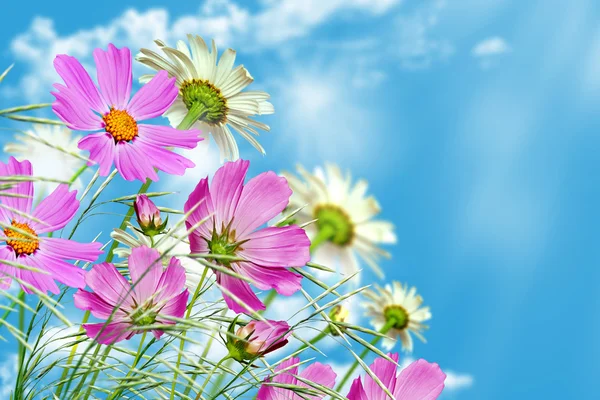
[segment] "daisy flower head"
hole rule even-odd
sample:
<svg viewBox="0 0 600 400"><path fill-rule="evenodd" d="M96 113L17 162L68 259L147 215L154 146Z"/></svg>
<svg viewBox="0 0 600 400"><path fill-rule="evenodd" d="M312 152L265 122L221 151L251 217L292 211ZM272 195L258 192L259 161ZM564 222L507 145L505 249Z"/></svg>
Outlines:
<svg viewBox="0 0 600 400"><path fill-rule="evenodd" d="M288 389L269 385L268 383L276 383L289 385L293 385L316 391L315 387L305 383L298 379L298 377L322 386L332 389L335 383L336 374L330 366L316 362L308 366L300 373L298 373L300 359L296 357L292 357L278 365L275 369L276 374L272 377L268 378L261 386L257 395L257 400L300 400L304 398L308 398L314 400L320 400L326 395L325 393L316 395L305 395L301 396Z"/></svg>
<svg viewBox="0 0 600 400"><path fill-rule="evenodd" d="M56 294L60 292L55 280L71 287L81 288L85 287L84 277L85 271L81 268L67 262L67 260L95 261L101 253L101 243L80 243L70 240L53 237L43 237L39 235L56 231L65 227L74 216L79 207L79 202L76 198L76 191L69 191L68 185L60 185L33 209L33 199L34 193L32 181L16 180L11 188L0 191L0 226L3 230L2 240L6 245L0 245L0 288L5 289L9 287L13 277L21 281L21 286L26 293L33 293L31 286L42 292L50 292ZM0 176L7 177L18 176L26 179L32 176L32 167L29 161L19 162L11 156L7 164L0 162Z"/></svg>
<svg viewBox="0 0 600 400"><path fill-rule="evenodd" d="M152 239L148 236L128 223L127 228L133 233L116 228L111 233L111 238L124 246L117 247L114 251L115 255L126 260L131 255L132 249L145 246L155 248L163 257L161 258L164 267L168 266L169 259L176 255L185 271L186 279L186 287L194 291L199 284L205 267L195 259L183 256L185 254L190 254L190 245L186 235L186 231L183 225L178 228L162 234L155 235Z"/></svg>
<svg viewBox="0 0 600 400"><path fill-rule="evenodd" d="M206 134L210 133L219 147L222 159L237 160L239 156L239 150L232 129L249 142L264 155L264 149L255 138L259 134L257 129L269 131L269 126L250 118L256 115L274 114L273 105L267 101L270 96L262 91L242 91L253 82L253 76L241 65L233 68L237 52L231 49L225 50L217 63L217 48L213 39L210 51L204 40L198 36L188 35L189 44L179 40L176 48L169 47L161 41L154 41L164 54L166 58L149 49L142 49L136 60L157 71L167 71L170 77L175 77L179 93L176 101L166 113L172 126L196 127ZM146 81L153 75L146 75L139 80Z"/></svg>
<svg viewBox="0 0 600 400"><path fill-rule="evenodd" d="M387 336L400 339L403 349L407 352L412 352L413 344L411 332L423 342L427 342L421 333L429 327L422 323L432 318L429 307L421 307L423 300L421 296L416 294L416 287L409 287L398 282L393 282L391 286L386 284L385 289L375 284L375 290L369 289L364 290L363 294L369 301L362 303L366 311L366 316L371 317L371 323L375 329L380 330L387 326ZM385 337L383 344L385 348L391 349L396 341Z"/></svg>
<svg viewBox="0 0 600 400"><path fill-rule="evenodd" d="M185 287L185 272L177 258L171 258L167 268L163 269L160 254L157 250L144 246L133 249L128 259L128 267L131 283L111 264L105 262L94 266L85 276L85 282L93 291L78 290L74 297L75 306L80 309L90 311L94 317L111 321L83 325L88 337L94 338L101 344L112 344L132 337L136 334L145 332L139 328L155 324L165 324L172 325L176 322L164 317L183 318L186 309L189 293ZM152 333L157 340L165 331L153 328Z"/></svg>
<svg viewBox="0 0 600 400"><path fill-rule="evenodd" d="M339 265L343 274L349 275L359 270L358 256L381 276L384 276L377 262L382 256L389 257L388 253L380 248L379 244L392 244L396 242L393 223L374 219L382 210L374 197L366 195L368 186L366 180L359 180L353 184L350 174L343 175L338 165L327 164L324 170L318 167L312 175L301 166L297 168L299 176L285 172L281 175L286 177L293 192L288 210L302 209L294 216L302 223L314 220L317 222L309 224L306 228L315 248L313 260L317 263L330 266Z"/></svg>
<svg viewBox="0 0 600 400"><path fill-rule="evenodd" d="M130 49L126 48L118 49L110 43L107 51L97 49L93 52L96 65L99 90L95 85L89 75L77 59L67 55L58 55L54 61L55 68L65 84L55 84L56 92L52 92L56 100L53 104L53 111L70 129L84 131L100 131L89 134L79 141L78 145L80 149L89 151L91 161L98 164L100 175L107 176L113 164L127 181L137 180L144 181L148 178L154 181L159 180L155 168L170 174L183 175L186 169L194 167L194 162L166 148L171 147L193 149L202 138L197 130L182 131L166 126L144 124L139 122L161 116L171 106L177 97L178 90L173 79L164 71L158 73L131 98L132 80Z"/></svg>
<svg viewBox="0 0 600 400"><path fill-rule="evenodd" d="M397 400L436 400L443 390L446 376L437 364L428 362L422 359L413 362L399 373L397 371L398 354L387 354L394 362L388 360L384 358L378 358L368 367ZM348 400L386 400L390 398L371 376L366 375L363 382L360 376L355 379L347 396Z"/></svg>
<svg viewBox="0 0 600 400"><path fill-rule="evenodd" d="M78 135L74 135L72 131L62 126L53 125L35 124L32 129L24 133L15 134L15 142L7 143L4 147L4 152L12 155L19 160L29 160L35 170L43 172L43 177L66 181L72 178L85 163L86 159L76 144L82 137ZM42 196L55 189L58 183L41 181L34 184L38 192L38 196ZM71 186L76 188L81 187L81 181L78 177Z"/></svg>
<svg viewBox="0 0 600 400"><path fill-rule="evenodd" d="M303 229L294 225L283 227L261 227L281 212L287 206L291 192L286 180L270 171L260 174L244 184L245 177L249 166L249 161L226 162L215 174L209 187L208 178L202 179L190 195L184 207L188 231L193 230L189 237L192 254L211 254L236 258L230 261L223 257L210 260L235 274L250 280L260 290L274 289L280 294L288 296L300 289L302 277L287 268L304 266L310 259L309 249L310 243ZM228 307L236 313L266 309L251 288L247 281L215 269L216 279Z"/></svg>

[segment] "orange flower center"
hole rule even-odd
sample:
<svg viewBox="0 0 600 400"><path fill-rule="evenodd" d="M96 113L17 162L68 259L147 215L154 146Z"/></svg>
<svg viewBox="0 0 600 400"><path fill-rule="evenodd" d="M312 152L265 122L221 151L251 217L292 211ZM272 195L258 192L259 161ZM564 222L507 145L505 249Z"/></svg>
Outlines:
<svg viewBox="0 0 600 400"><path fill-rule="evenodd" d="M138 134L138 128L137 123L134 118L125 111L112 108L109 112L102 117L105 125L105 130L113 136L115 142L124 141L128 142L134 139Z"/></svg>
<svg viewBox="0 0 600 400"><path fill-rule="evenodd" d="M22 254L31 255L39 248L39 242L37 233L26 223L19 223L13 220L11 226L20 230L19 231L8 228L4 228L4 234L6 238L6 243L14 250L17 255L24 255ZM29 236L21 232L21 231L29 233Z"/></svg>

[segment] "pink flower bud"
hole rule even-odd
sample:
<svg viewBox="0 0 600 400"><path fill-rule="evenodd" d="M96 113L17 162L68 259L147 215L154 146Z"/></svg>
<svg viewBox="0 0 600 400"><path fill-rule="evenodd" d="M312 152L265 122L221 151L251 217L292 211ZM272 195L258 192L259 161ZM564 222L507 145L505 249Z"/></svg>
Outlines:
<svg viewBox="0 0 600 400"><path fill-rule="evenodd" d="M145 194L142 194L137 196L134 206L138 223L141 229L147 234L152 236L159 233L164 228L160 212L156 206Z"/></svg>
<svg viewBox="0 0 600 400"><path fill-rule="evenodd" d="M228 344L231 356L239 361L250 359L257 356L263 356L289 343L287 339L290 333L290 326L284 321L251 321L245 326L238 329L235 335L237 337L232 339Z"/></svg>

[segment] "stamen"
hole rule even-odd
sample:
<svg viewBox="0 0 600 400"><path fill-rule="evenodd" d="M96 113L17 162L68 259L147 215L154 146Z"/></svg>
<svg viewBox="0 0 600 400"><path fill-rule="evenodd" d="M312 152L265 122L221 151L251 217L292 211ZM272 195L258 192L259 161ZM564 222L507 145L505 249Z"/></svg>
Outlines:
<svg viewBox="0 0 600 400"><path fill-rule="evenodd" d="M39 242L37 233L26 223L19 223L13 220L11 225L16 228L29 233L29 236L15 230L8 228L4 228L4 235L11 239L6 240L7 245L13 249L17 255L32 255L39 247Z"/></svg>
<svg viewBox="0 0 600 400"><path fill-rule="evenodd" d="M128 142L134 139L138 134L138 128L137 123L133 117L124 110L119 110L112 108L109 112L102 117L105 125L105 130L112 135L116 143L122 141Z"/></svg>

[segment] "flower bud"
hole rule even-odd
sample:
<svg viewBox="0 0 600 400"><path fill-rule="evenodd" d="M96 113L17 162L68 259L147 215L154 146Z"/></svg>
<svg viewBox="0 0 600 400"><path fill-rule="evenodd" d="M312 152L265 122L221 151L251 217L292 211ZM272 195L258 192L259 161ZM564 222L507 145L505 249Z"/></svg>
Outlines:
<svg viewBox="0 0 600 400"><path fill-rule="evenodd" d="M238 328L234 336L233 331L236 321L231 324L229 330L229 335L227 341L227 346L230 356L238 361L250 360L256 357L261 357L273 351L286 345L288 342L287 338L291 332L288 324L284 321L257 321L253 320L243 327Z"/></svg>
<svg viewBox="0 0 600 400"><path fill-rule="evenodd" d="M162 232L166 228L167 220L163 224L160 212L156 206L144 193L140 195L138 195L134 203L134 207L138 223L143 232L148 236L154 236Z"/></svg>

